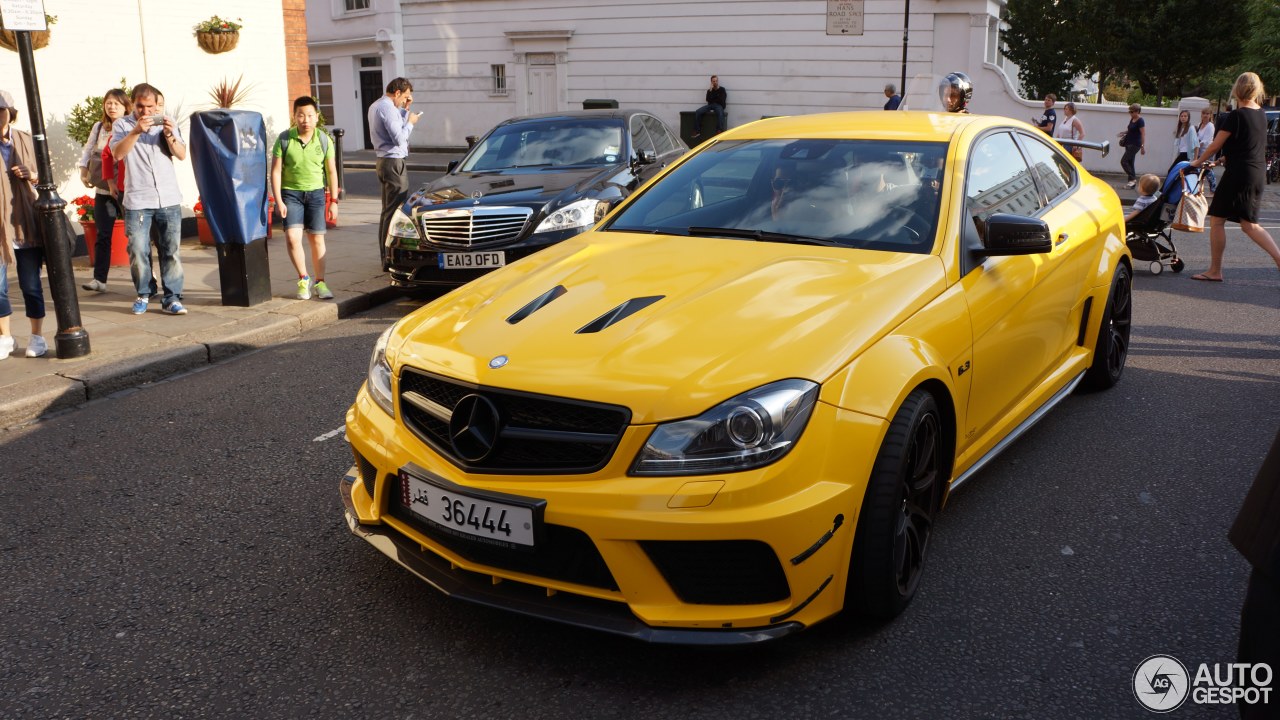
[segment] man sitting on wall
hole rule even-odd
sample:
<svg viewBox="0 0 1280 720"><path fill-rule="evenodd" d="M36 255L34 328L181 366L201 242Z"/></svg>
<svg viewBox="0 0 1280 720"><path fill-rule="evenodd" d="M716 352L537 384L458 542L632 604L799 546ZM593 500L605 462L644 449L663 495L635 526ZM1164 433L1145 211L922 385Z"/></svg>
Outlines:
<svg viewBox="0 0 1280 720"><path fill-rule="evenodd" d="M719 85L718 77L714 75L710 77L710 86L706 93L706 104L695 111L693 139L700 137L703 116L708 112L713 112L716 116L716 133L726 131L727 119L726 109L727 103L727 91Z"/></svg>

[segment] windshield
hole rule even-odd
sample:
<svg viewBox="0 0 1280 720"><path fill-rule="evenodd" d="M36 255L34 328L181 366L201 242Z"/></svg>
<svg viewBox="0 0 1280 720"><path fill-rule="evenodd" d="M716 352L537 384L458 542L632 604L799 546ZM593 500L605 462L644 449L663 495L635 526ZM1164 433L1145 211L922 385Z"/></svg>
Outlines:
<svg viewBox="0 0 1280 720"><path fill-rule="evenodd" d="M720 143L695 155L633 200L604 230L748 239L755 241L809 242L824 245L928 254L934 246L947 144L890 140L772 139Z"/></svg>
<svg viewBox="0 0 1280 720"><path fill-rule="evenodd" d="M459 170L466 172L479 172L521 168L604 165L619 163L622 151L623 125L622 119L606 118L550 118L517 123L497 128L466 157Z"/></svg>

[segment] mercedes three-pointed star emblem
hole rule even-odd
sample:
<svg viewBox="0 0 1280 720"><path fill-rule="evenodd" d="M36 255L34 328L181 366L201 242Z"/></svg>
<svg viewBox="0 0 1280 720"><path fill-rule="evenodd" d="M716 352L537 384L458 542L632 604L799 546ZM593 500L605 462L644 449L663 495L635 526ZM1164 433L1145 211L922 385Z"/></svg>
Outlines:
<svg viewBox="0 0 1280 720"><path fill-rule="evenodd" d="M480 462L493 451L501 430L500 412L494 403L479 394L471 394L464 397L454 406L449 423L449 434L452 447L459 456L469 462Z"/></svg>

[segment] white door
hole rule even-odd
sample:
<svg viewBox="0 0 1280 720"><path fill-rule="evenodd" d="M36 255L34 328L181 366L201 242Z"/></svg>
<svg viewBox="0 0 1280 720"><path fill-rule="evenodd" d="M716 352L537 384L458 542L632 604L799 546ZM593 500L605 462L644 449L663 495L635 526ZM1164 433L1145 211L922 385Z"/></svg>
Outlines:
<svg viewBox="0 0 1280 720"><path fill-rule="evenodd" d="M536 114L554 112L558 110L556 72L553 54L539 55L530 54L529 58L527 90L528 94L528 114Z"/></svg>

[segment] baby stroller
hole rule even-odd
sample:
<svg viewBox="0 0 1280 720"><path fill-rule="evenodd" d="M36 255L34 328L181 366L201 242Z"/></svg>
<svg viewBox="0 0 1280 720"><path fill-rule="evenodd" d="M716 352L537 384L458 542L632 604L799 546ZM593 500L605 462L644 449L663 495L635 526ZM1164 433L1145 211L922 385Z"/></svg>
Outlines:
<svg viewBox="0 0 1280 720"><path fill-rule="evenodd" d="M1151 205L1143 209L1133 220L1126 223L1126 243L1136 260L1150 262L1149 268L1152 275L1160 275L1166 263L1174 273L1184 270L1185 263L1179 258L1172 237L1170 226L1184 190L1184 177L1182 171L1186 169L1185 184L1188 191L1194 192L1200 181L1201 169L1191 168L1190 163L1184 161L1176 164L1170 171Z"/></svg>

